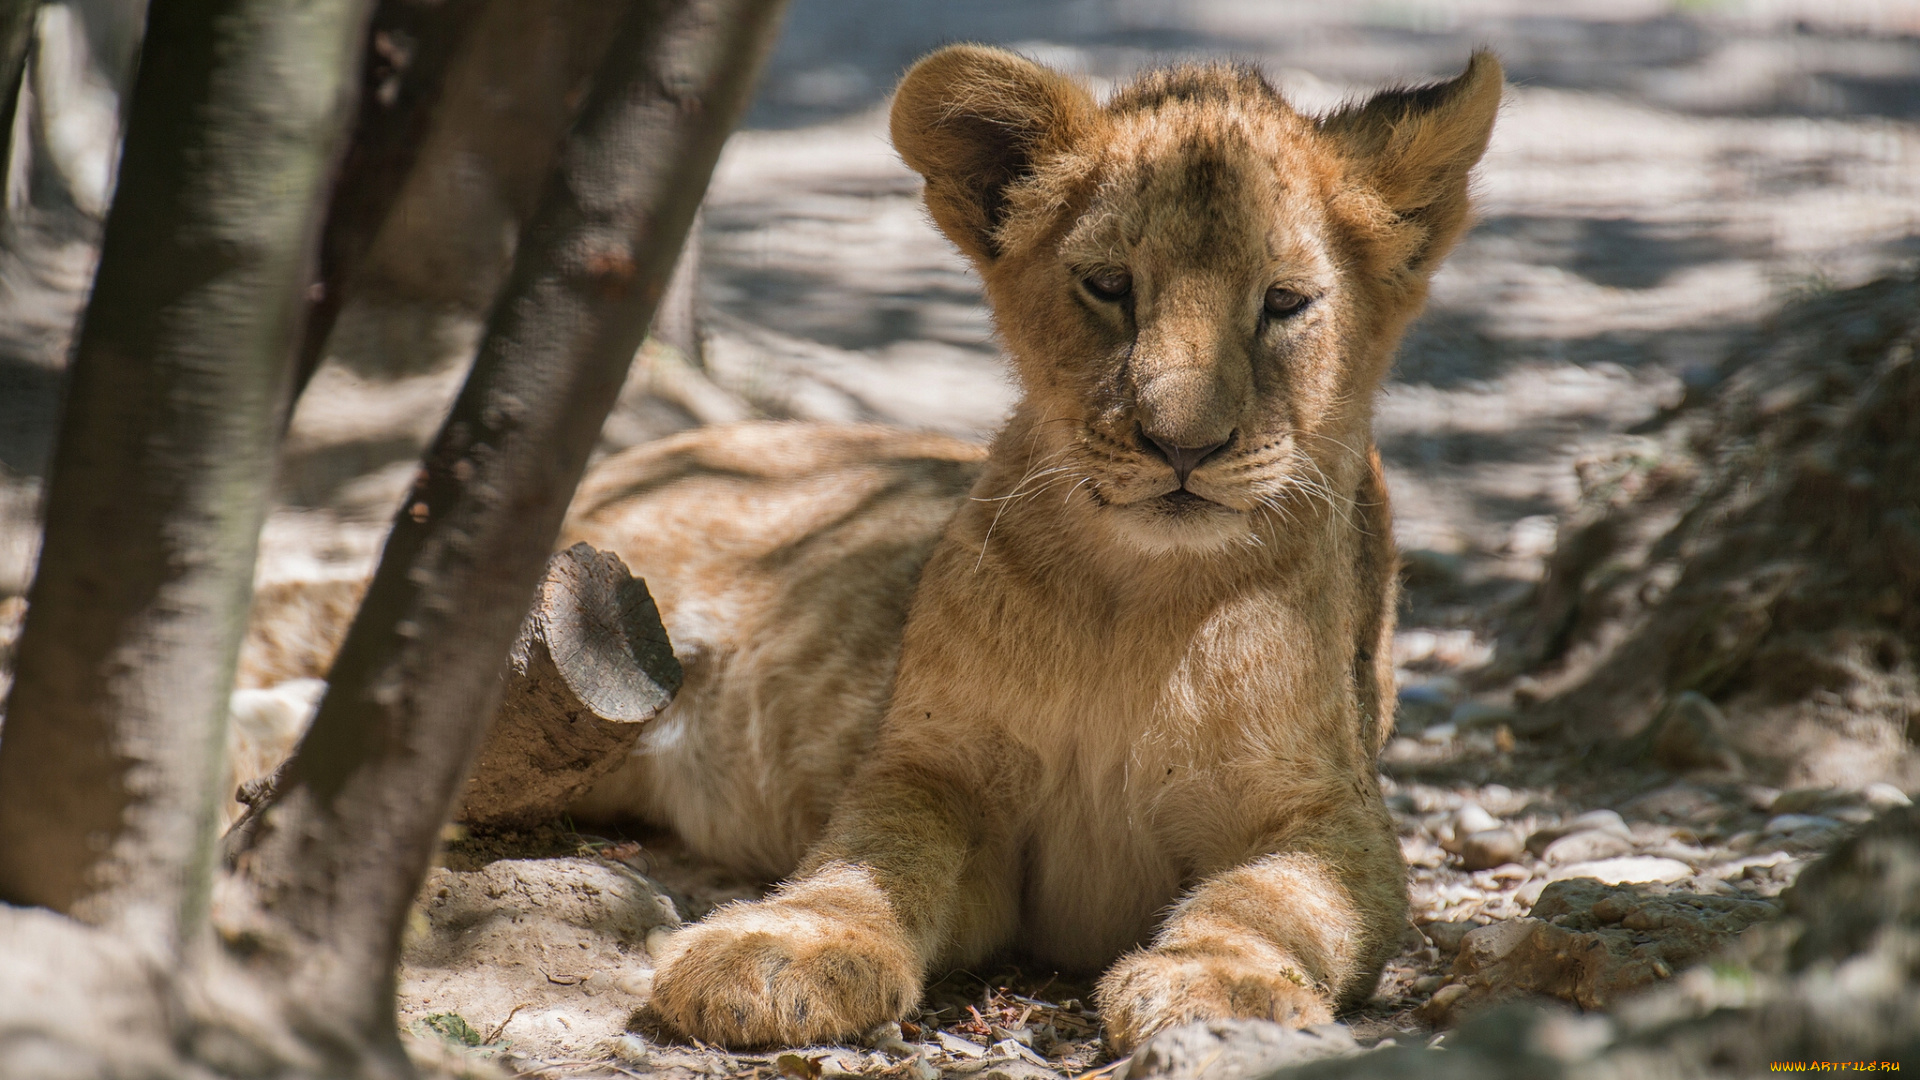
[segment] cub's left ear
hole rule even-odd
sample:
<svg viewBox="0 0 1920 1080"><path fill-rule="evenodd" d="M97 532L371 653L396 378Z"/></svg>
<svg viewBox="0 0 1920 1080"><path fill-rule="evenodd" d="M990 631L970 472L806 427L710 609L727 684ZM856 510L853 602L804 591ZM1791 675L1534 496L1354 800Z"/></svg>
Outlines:
<svg viewBox="0 0 1920 1080"><path fill-rule="evenodd" d="M1393 269L1429 273L1463 232L1468 216L1467 176L1487 147L1505 86L1501 66L1492 52L1475 51L1464 74L1450 81L1425 87L1388 91L1329 115L1320 122L1320 131L1344 151L1353 168L1349 175L1383 204L1391 222L1381 222L1388 234L1382 236Z"/></svg>

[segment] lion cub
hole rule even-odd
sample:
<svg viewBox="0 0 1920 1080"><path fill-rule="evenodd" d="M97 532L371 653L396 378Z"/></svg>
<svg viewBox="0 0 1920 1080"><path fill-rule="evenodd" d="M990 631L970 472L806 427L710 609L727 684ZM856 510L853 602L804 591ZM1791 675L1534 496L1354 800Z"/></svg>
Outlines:
<svg viewBox="0 0 1920 1080"><path fill-rule="evenodd" d="M1199 1018L1252 1017L1309 1025L1368 995L1405 922L1405 866L1376 782L1375 754L1390 725L1394 555L1370 417L1372 399L1432 272L1466 225L1468 173L1485 149L1504 86L1497 61L1482 53L1451 83L1381 94L1321 119L1300 115L1251 69L1194 66L1148 74L1101 105L1076 83L1002 50L964 46L932 54L906 75L891 110L894 145L924 180L928 210L979 272L1025 397L983 461L964 443L873 428L752 425L698 431L613 458L582 489L568 537L619 551L652 585L688 671L686 689L632 758L578 808L596 815L638 814L679 830L696 849L746 870L792 876L766 900L729 906L672 937L656 973L654 1006L685 1033L722 1044L806 1043L856 1035L914 1008L927 974L1011 949L1060 970L1106 970L1096 994L1111 1041L1123 1051L1163 1027Z"/></svg>

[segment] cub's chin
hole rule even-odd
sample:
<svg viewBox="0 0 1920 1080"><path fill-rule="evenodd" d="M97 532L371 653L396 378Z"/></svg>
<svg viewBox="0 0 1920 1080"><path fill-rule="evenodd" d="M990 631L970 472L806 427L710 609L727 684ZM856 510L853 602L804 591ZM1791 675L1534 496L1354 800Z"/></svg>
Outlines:
<svg viewBox="0 0 1920 1080"><path fill-rule="evenodd" d="M1121 539L1138 550L1151 555L1194 554L1217 552L1236 544L1251 544L1254 539L1248 514L1181 487L1163 494L1112 507Z"/></svg>

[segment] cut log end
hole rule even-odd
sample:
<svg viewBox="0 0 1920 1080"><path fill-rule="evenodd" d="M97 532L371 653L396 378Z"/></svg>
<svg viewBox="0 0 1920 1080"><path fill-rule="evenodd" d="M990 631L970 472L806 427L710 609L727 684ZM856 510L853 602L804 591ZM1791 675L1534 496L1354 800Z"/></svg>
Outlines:
<svg viewBox="0 0 1920 1080"><path fill-rule="evenodd" d="M670 702L683 677L645 582L633 578L619 556L578 544L553 556L510 656L502 703L462 797L458 818L467 823L520 828L553 818L626 757L647 722Z"/></svg>

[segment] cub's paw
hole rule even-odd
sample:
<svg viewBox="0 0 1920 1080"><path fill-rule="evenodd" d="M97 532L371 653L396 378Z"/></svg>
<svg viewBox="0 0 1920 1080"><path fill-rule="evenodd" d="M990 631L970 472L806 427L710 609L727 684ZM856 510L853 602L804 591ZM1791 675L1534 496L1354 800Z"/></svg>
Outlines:
<svg viewBox="0 0 1920 1080"><path fill-rule="evenodd" d="M1102 979L1094 994L1110 1042L1118 1053L1128 1053L1157 1031L1191 1021L1236 1018L1269 1020L1298 1028L1332 1021L1332 1010L1327 998L1294 969L1262 964L1257 958L1212 952L1145 950L1124 956Z"/></svg>
<svg viewBox="0 0 1920 1080"><path fill-rule="evenodd" d="M775 899L723 908L705 921L677 932L665 943L653 983L652 1003L663 1019L686 1035L727 1046L804 1045L859 1035L885 1021L900 1019L920 998L922 977L912 952L889 920L879 927Z"/></svg>

